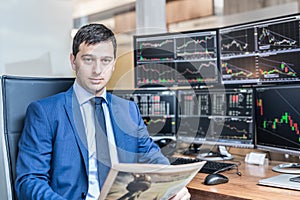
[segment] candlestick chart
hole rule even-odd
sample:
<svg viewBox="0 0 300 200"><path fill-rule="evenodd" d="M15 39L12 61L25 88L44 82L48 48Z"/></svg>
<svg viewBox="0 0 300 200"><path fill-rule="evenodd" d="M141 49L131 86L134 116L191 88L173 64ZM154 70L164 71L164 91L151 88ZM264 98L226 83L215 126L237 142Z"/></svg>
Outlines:
<svg viewBox="0 0 300 200"><path fill-rule="evenodd" d="M288 53L281 53L273 54L266 56L259 57L257 63L259 67L259 72L260 80L263 82L276 80L277 81L284 81L299 80L300 76L300 66L298 60L299 60L300 52L290 52Z"/></svg>
<svg viewBox="0 0 300 200"><path fill-rule="evenodd" d="M222 74L222 81L226 83L228 83L238 81L242 82L243 81L255 81L259 79L257 72L256 58L254 57L244 57L242 58L236 58L226 59L222 60L221 66Z"/></svg>
<svg viewBox="0 0 300 200"><path fill-rule="evenodd" d="M300 105L298 97L299 97L300 88L298 84L298 86L277 86L265 88L261 88L257 89L256 106L257 139L259 144L262 145L272 146L281 148L292 149L299 149L300 145L300 133L299 129L300 121L300 113L299 111Z"/></svg>

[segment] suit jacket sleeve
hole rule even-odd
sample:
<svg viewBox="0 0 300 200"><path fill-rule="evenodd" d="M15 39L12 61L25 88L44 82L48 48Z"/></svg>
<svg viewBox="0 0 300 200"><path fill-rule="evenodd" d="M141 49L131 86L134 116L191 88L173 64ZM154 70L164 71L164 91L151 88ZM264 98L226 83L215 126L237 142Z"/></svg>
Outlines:
<svg viewBox="0 0 300 200"><path fill-rule="evenodd" d="M18 198L19 199L45 199L49 200L53 199L60 200L64 199L58 194L53 191L49 184L49 177L51 162L53 134L46 115L40 104L35 102L28 107L24 127L19 143L19 151L17 160L16 169L17 177L15 182L15 186Z"/></svg>

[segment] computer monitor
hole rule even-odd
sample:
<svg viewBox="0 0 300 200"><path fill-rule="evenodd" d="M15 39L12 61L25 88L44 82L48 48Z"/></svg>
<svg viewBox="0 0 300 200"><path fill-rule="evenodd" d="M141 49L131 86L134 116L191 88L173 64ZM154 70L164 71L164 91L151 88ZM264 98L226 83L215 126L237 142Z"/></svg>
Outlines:
<svg viewBox="0 0 300 200"><path fill-rule="evenodd" d="M221 70L222 75L221 82L225 84L246 84L294 82L300 81L300 63L299 59L300 53L300 15L292 15L258 21L242 24L221 28L219 29Z"/></svg>
<svg viewBox="0 0 300 200"><path fill-rule="evenodd" d="M255 115L257 131L256 138L257 136L256 143L258 149L259 149L291 155L300 156L300 123L300 84L292 85L281 85L265 87L260 87L256 89L257 96L256 97L256 110ZM284 171L284 165L276 166L279 171ZM300 169L298 169L297 172L300 173ZM300 163L298 167L300 168Z"/></svg>
<svg viewBox="0 0 300 200"><path fill-rule="evenodd" d="M214 84L219 82L219 72L218 68L219 64L218 53L218 34L217 29L213 29L209 30L204 30L176 33L171 33L134 36L134 59L135 71L134 75L136 88L145 87L153 87L158 85L166 87L181 86L195 86L209 84Z"/></svg>
<svg viewBox="0 0 300 200"><path fill-rule="evenodd" d="M193 90L179 90L178 93L178 117L179 115L177 137L178 141L194 144L199 144L202 146L226 146L242 148L254 148L254 99L253 88L248 88L238 87L234 88L222 86L218 87Z"/></svg>
<svg viewBox="0 0 300 200"><path fill-rule="evenodd" d="M144 89L137 89L135 90L110 90L111 93L125 99L130 100L136 102L140 110L142 117L144 121L147 126L148 131L150 135L154 140L167 139L176 140L176 92L171 90L164 90L154 89L150 90Z"/></svg>
<svg viewBox="0 0 300 200"><path fill-rule="evenodd" d="M253 24L244 24L242 25L237 25L229 27L221 28L219 29L221 70L221 82L225 84L237 84L256 83L260 80L256 73L256 56L255 35L255 30Z"/></svg>

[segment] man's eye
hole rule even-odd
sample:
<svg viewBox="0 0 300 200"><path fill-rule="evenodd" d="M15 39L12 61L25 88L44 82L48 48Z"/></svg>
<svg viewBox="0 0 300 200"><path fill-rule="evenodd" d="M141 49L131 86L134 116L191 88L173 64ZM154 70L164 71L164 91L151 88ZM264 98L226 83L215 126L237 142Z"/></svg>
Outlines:
<svg viewBox="0 0 300 200"><path fill-rule="evenodd" d="M89 64L93 62L93 59L91 58L85 57L87 58L83 58L83 60L85 63L89 63Z"/></svg>
<svg viewBox="0 0 300 200"><path fill-rule="evenodd" d="M107 64L109 64L111 61L111 59L104 59L103 58L102 63Z"/></svg>

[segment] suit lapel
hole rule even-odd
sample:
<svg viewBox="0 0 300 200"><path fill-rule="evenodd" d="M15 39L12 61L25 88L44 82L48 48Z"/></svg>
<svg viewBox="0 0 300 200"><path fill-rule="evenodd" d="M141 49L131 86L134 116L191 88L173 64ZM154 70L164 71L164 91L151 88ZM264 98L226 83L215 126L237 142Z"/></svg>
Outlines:
<svg viewBox="0 0 300 200"><path fill-rule="evenodd" d="M66 93L66 101L65 108L71 125L78 145L82 155L85 165L86 171L87 176L88 174L88 152L86 135L82 117L79 104L76 96L72 87Z"/></svg>

